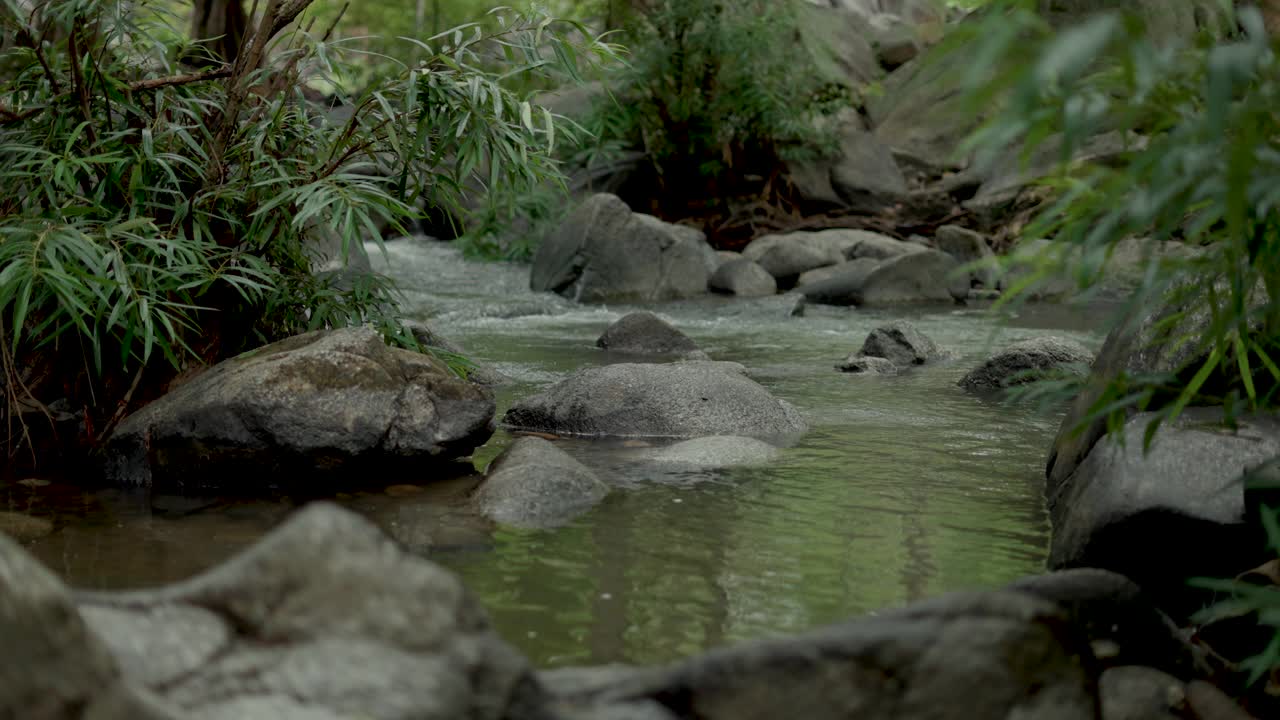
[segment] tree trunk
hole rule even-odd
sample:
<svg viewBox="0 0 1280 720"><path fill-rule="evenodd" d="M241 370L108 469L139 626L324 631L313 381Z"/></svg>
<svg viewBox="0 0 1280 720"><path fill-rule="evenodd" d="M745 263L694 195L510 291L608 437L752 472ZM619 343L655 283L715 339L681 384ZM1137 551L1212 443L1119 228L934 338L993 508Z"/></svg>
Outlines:
<svg viewBox="0 0 1280 720"><path fill-rule="evenodd" d="M247 28L247 16L239 0L193 0L191 36L194 40L201 41L207 52L220 61L229 63L234 61L240 50Z"/></svg>

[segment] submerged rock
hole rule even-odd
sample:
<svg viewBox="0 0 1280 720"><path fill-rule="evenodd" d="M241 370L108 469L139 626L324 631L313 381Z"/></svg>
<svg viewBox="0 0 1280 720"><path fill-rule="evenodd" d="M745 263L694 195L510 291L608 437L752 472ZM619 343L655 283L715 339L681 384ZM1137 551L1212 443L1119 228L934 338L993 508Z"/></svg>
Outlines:
<svg viewBox="0 0 1280 720"><path fill-rule="evenodd" d="M944 355L935 343L909 322L904 320L896 320L877 328L868 334L859 353L860 356L887 359L899 368L905 368L915 365L921 365L940 358Z"/></svg>
<svg viewBox="0 0 1280 720"><path fill-rule="evenodd" d="M1075 341L1065 338L1051 336L1029 339L1015 343L991 356L979 366L967 373L958 383L961 387L974 392L990 392L1033 381L1041 378L1069 373L1076 375L1084 374L1093 360L1093 353Z"/></svg>
<svg viewBox="0 0 1280 720"><path fill-rule="evenodd" d="M529 436L519 438L494 460L486 471L486 478L474 493L474 500L482 515L500 523L527 528L547 528L564 524L599 503L611 489L589 469L547 440Z"/></svg>
<svg viewBox="0 0 1280 720"><path fill-rule="evenodd" d="M872 357L857 355L852 355L834 367L839 370L846 373L876 375L898 375L898 368L892 361L879 357Z"/></svg>
<svg viewBox="0 0 1280 720"><path fill-rule="evenodd" d="M128 417L110 438L107 476L120 484L154 486L212 486L245 489L291 477L314 477L316 472L400 462L437 463L468 454L491 435L495 404L490 390L458 378L431 356L386 346L380 335L369 328L350 328L299 335L219 363Z"/></svg>
<svg viewBox="0 0 1280 720"><path fill-rule="evenodd" d="M698 348L695 342L682 332L651 312L640 311L630 313L611 324L597 340L596 345L603 349L616 352L641 355L647 354L683 357L691 359L707 359L706 354Z"/></svg>
<svg viewBox="0 0 1280 720"><path fill-rule="evenodd" d="M510 429L567 435L614 436L693 437L712 435L744 435L756 437L791 436L807 431L807 425L795 407L770 395L767 390L749 378L741 364L719 362L682 362L663 364L620 364L584 369L533 396L514 403L502 421Z"/></svg>
<svg viewBox="0 0 1280 720"><path fill-rule="evenodd" d="M714 291L732 294L743 297L753 297L774 295L777 291L777 281L771 274L757 263L744 258L739 258L722 264L709 280L709 288Z"/></svg>
<svg viewBox="0 0 1280 720"><path fill-rule="evenodd" d="M780 452L778 448L770 444L754 438L738 436L713 436L687 440L660 449L650 457L650 461L664 465L703 468L727 467L764 464L775 458Z"/></svg>
<svg viewBox="0 0 1280 720"><path fill-rule="evenodd" d="M651 216L632 212L620 198L609 194L597 194L587 199L553 232L539 245L531 270L530 285L534 291L553 291L579 302L598 302L628 300L653 301L705 295L709 278L719 264L715 251L708 245L702 233L689 227L666 223Z"/></svg>

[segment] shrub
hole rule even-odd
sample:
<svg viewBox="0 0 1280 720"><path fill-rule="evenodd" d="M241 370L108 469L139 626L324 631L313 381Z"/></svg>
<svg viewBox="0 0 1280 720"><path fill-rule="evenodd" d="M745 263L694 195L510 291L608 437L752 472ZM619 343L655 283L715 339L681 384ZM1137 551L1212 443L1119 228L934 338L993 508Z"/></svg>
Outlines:
<svg viewBox="0 0 1280 720"><path fill-rule="evenodd" d="M311 0L268 0L251 24L236 62L193 71L172 60L190 54L162 6L101 0L50 0L33 8L17 0L4 0L3 31L8 41L0 55L0 259L0 345L11 450L28 432L29 411L60 395L84 411L86 441L101 439L131 402L145 370L153 388L188 364L215 361L255 345L312 328L372 322L394 343L417 345L399 323L396 293L387 281L349 273L313 274L317 233L338 233L344 259L385 224L404 228L417 217L419 203L461 211L497 188L523 189L561 180L552 149L557 137L573 134L506 87L506 76L547 71L566 57L609 53L609 47L591 40L577 49L558 31L565 26L549 17L500 9L490 15L491 31L470 23L416 45L423 59L344 101L352 111L341 124L328 121L326 108L307 101L307 83L344 73L345 46L307 21L296 22ZM481 55L491 50L508 61L502 70Z"/></svg>

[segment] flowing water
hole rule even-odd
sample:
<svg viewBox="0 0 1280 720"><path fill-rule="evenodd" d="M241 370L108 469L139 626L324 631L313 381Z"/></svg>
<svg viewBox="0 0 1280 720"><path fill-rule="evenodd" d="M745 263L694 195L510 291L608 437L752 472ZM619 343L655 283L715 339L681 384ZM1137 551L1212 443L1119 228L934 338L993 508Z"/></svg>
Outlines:
<svg viewBox="0 0 1280 720"><path fill-rule="evenodd" d="M803 411L812 430L768 466L710 471L664 471L643 461L650 449L623 442L567 440L560 444L618 488L605 502L565 527L540 532L494 527L471 514L465 499L476 477L429 483L427 477L361 478L370 489L331 498L372 518L411 548L458 572L487 608L500 632L542 666L613 662L658 663L731 641L803 629L954 590L992 587L1043 567L1048 524L1041 500L1042 463L1060 417L967 395L955 382L995 346L1043 334L1067 335L1095 348L1101 340L1087 311L1052 305L1027 306L1000 323L978 308L934 308L892 312L809 306L802 317L789 316L789 302L780 297L749 300L711 297L650 307L694 338L713 358L741 362L756 380ZM50 518L55 532L25 543L39 557L76 586L99 588L139 587L173 581L207 568L257 539L299 503L299 499L152 496L142 491L88 491L70 484L31 482L0 487L0 508ZM392 241L374 264L401 281L413 312L514 382L499 391L499 414L513 401L582 367L611 361L593 345L601 331L633 306L583 306L527 290L527 267L467 262L450 246L418 240ZM832 369L877 323L906 316L956 358L894 377L853 377ZM512 439L500 431L474 458L481 468Z"/></svg>

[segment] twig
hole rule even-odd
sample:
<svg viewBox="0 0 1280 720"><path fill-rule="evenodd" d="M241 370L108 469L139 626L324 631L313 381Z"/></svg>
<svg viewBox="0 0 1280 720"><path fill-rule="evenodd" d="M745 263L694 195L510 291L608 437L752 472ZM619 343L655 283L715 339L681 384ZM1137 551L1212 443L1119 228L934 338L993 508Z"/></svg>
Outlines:
<svg viewBox="0 0 1280 720"><path fill-rule="evenodd" d="M97 438L104 439L109 438L111 433L124 417L130 403L135 392L139 385L146 367L145 363L141 363L137 373L135 374L130 386L125 394L118 404L116 411L103 427Z"/></svg>

